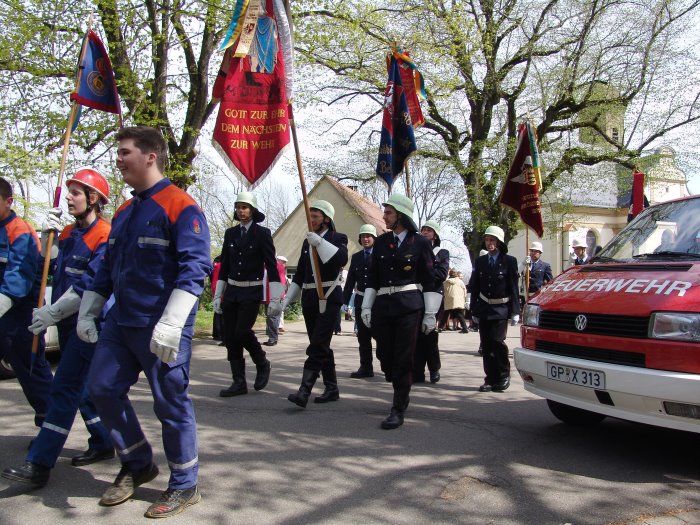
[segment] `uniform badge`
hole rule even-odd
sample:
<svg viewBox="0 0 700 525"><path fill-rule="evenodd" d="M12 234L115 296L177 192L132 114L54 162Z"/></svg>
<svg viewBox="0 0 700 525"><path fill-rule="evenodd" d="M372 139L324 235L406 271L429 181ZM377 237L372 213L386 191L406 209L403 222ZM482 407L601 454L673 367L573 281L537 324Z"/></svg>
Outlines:
<svg viewBox="0 0 700 525"><path fill-rule="evenodd" d="M410 271L412 268L412 266L408 265L403 268L404 271Z"/></svg>
<svg viewBox="0 0 700 525"><path fill-rule="evenodd" d="M192 222L192 228L193 232L197 234L201 233L201 226L199 220L196 218L194 218Z"/></svg>

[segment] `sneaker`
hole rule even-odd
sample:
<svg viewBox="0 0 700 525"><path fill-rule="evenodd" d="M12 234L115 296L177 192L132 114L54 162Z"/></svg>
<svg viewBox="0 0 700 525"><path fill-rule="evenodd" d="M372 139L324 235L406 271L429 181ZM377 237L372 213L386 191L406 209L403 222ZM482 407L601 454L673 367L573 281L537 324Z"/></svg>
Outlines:
<svg viewBox="0 0 700 525"><path fill-rule="evenodd" d="M104 493L99 502L101 506L113 506L122 503L130 498L134 494L135 488L152 480L157 476L159 472L157 466L153 463L145 467L136 471L131 471L127 466L122 466L113 484Z"/></svg>
<svg viewBox="0 0 700 525"><path fill-rule="evenodd" d="M196 486L188 489L168 489L161 494L157 501L150 506L143 516L150 518L163 518L172 516L183 512L187 507L198 503L201 499L201 495Z"/></svg>

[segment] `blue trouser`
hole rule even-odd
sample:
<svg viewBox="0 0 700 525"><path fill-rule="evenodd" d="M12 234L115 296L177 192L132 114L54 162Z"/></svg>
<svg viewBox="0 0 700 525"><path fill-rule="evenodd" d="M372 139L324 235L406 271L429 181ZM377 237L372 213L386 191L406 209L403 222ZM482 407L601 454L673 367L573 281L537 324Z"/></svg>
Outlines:
<svg viewBox="0 0 700 525"><path fill-rule="evenodd" d="M144 468L152 462L152 450L144 434L128 397L129 388L138 381L139 373L143 370L150 386L154 401L154 410L161 423L164 449L171 472L168 488L177 489L191 488L197 484L198 463L196 425L193 405L188 395L193 315L183 331L180 346L180 354L176 363L170 365L162 363L149 349L153 328L119 326L113 315L108 315L99 338L88 377L88 388L104 424L110 429L112 441L123 465L132 470Z"/></svg>
<svg viewBox="0 0 700 525"><path fill-rule="evenodd" d="M45 357L44 335L39 336L39 345L34 364L31 366L31 353L33 334L26 328L31 324L32 312L33 307L28 304L17 303L0 320L0 353L13 368L27 400L35 412L35 425L40 426L47 412L50 386L52 381L52 374L50 366Z"/></svg>
<svg viewBox="0 0 700 525"><path fill-rule="evenodd" d="M59 326L59 342L62 354L51 388L49 409L38 435L33 441L27 455L27 461L49 467L53 467L65 443L75 418L78 408L89 432L88 448L96 450L112 449L109 432L98 417L97 412L87 393L86 385L87 375L95 349L95 344L86 343L79 339L74 326L65 328Z"/></svg>

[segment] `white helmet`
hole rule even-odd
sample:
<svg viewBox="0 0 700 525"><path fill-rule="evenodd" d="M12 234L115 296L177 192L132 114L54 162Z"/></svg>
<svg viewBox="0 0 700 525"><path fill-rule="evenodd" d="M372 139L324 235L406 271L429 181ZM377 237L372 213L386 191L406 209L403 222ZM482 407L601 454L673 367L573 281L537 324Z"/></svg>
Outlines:
<svg viewBox="0 0 700 525"><path fill-rule="evenodd" d="M531 250L538 251L541 253L543 252L543 248L542 243L537 241L533 241L530 245L529 249Z"/></svg>
<svg viewBox="0 0 700 525"><path fill-rule="evenodd" d="M504 243L505 234L503 229L494 225L490 225L485 232L483 236L490 235L496 238L501 242Z"/></svg>
<svg viewBox="0 0 700 525"><path fill-rule="evenodd" d="M572 248L587 248L587 246L585 242L583 240L579 239L574 239L574 241L572 243Z"/></svg>

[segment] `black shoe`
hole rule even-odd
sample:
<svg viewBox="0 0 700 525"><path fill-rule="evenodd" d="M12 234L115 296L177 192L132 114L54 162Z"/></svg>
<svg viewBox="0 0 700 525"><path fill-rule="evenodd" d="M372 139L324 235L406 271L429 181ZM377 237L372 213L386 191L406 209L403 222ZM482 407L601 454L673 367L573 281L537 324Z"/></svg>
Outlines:
<svg viewBox="0 0 700 525"><path fill-rule="evenodd" d="M481 346L480 346L477 352L477 353L479 356L483 356L483 350Z"/></svg>
<svg viewBox="0 0 700 525"><path fill-rule="evenodd" d="M259 365L256 365L256 372L257 370L256 378L254 384L254 389L257 391L264 389L268 383L270 378L271 366L270 362L266 360L265 362Z"/></svg>
<svg viewBox="0 0 700 525"><path fill-rule="evenodd" d="M89 449L83 453L72 458L71 463L74 466L82 466L105 460L111 459L115 457L115 452L113 448L100 450Z"/></svg>
<svg viewBox="0 0 700 525"><path fill-rule="evenodd" d="M302 408L307 407L309 396L314 385L319 376L320 372L304 368L301 384L299 390L295 393L288 395L288 400L293 403Z"/></svg>
<svg viewBox="0 0 700 525"><path fill-rule="evenodd" d="M159 472L157 466L153 463L145 467L136 471L132 471L125 466L122 466L114 482L104 493L98 503L103 506L114 506L126 501L134 494L135 488L152 480L157 476Z"/></svg>
<svg viewBox="0 0 700 525"><path fill-rule="evenodd" d="M493 390L493 386L487 383L483 383L479 388L479 392L489 392Z"/></svg>
<svg viewBox="0 0 700 525"><path fill-rule="evenodd" d="M463 329L458 333L469 333L469 330L467 329Z"/></svg>
<svg viewBox="0 0 700 525"><path fill-rule="evenodd" d="M219 342L217 346L225 346L225 342L224 341L220 341L222 342Z"/></svg>
<svg viewBox="0 0 700 525"><path fill-rule="evenodd" d="M421 376L417 377L414 377L412 381L415 384L425 383L425 376Z"/></svg>
<svg viewBox="0 0 700 525"><path fill-rule="evenodd" d="M441 377L439 371L435 371L437 372L430 372L430 383L432 383L434 384L439 382Z"/></svg>
<svg viewBox="0 0 700 525"><path fill-rule="evenodd" d="M262 343L265 346L275 346L277 343L277 341L276 341L269 340Z"/></svg>
<svg viewBox="0 0 700 525"><path fill-rule="evenodd" d="M367 378L374 377L374 375L373 370L370 370L364 369L361 367L356 371L351 373L350 376L352 378Z"/></svg>
<svg viewBox="0 0 700 525"><path fill-rule="evenodd" d="M507 390L510 385L510 379L511 378L507 377L500 382L499 383L492 386L492 390L495 392L502 392L506 390Z"/></svg>
<svg viewBox="0 0 700 525"><path fill-rule="evenodd" d="M188 489L168 489L161 494L157 501L150 506L143 516L150 518L163 518L172 516L180 513L188 507L197 503L201 500L201 495L196 486Z"/></svg>
<svg viewBox="0 0 700 525"><path fill-rule="evenodd" d="M390 414L386 419L382 421L381 426L382 429L395 429L399 427L403 424L404 420L403 411L397 410L399 409L392 408Z"/></svg>
<svg viewBox="0 0 700 525"><path fill-rule="evenodd" d="M24 465L17 467L9 467L3 470L1 476L4 478L24 483L40 486L46 485L49 479L51 468L26 461Z"/></svg>
<svg viewBox="0 0 700 525"><path fill-rule="evenodd" d="M326 403L335 401L339 400L339 390L337 386L327 385L323 393L320 395L314 398L314 403Z"/></svg>
<svg viewBox="0 0 700 525"><path fill-rule="evenodd" d="M230 368L231 368L233 383L226 389L220 390L219 397L232 397L247 394L247 386L245 374L245 359L235 359L230 361Z"/></svg>

